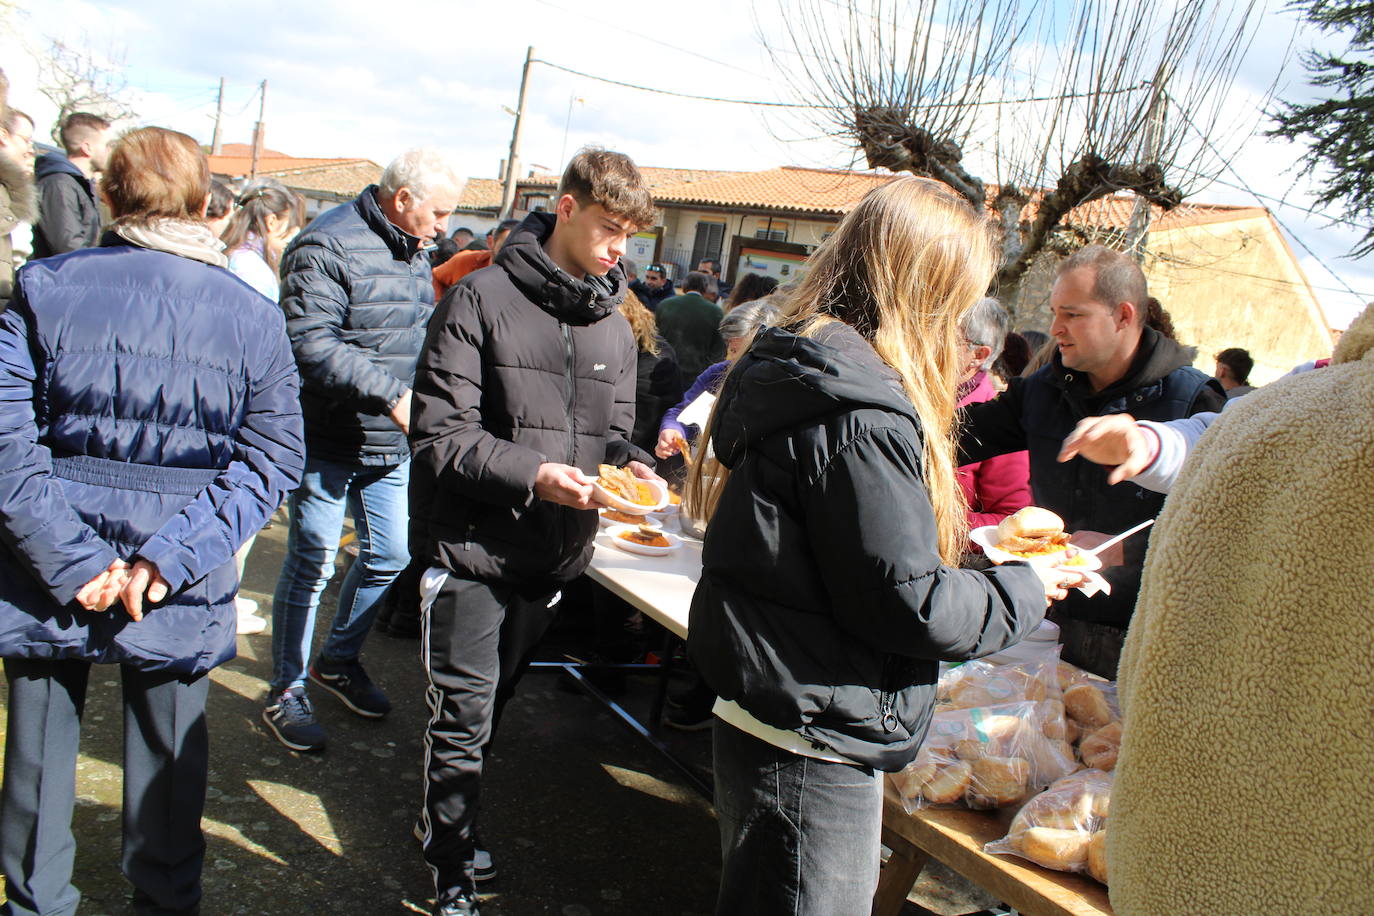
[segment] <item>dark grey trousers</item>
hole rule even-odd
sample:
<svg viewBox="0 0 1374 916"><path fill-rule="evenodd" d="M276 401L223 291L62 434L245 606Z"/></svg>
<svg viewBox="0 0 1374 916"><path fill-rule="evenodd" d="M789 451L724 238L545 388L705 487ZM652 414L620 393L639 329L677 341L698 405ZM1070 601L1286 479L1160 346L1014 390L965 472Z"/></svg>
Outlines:
<svg viewBox="0 0 1374 916"><path fill-rule="evenodd" d="M182 679L121 666L124 721L123 844L121 866L134 888L134 910L142 916L189 916L199 911L205 842L200 825L207 781L208 735L204 712L209 678ZM75 913L81 895L71 883L75 841L71 830L80 729L91 665L85 661L4 660L9 692L3 787L0 791L0 866L6 877L7 902L2 912L16 916L68 916Z"/></svg>
<svg viewBox="0 0 1374 916"><path fill-rule="evenodd" d="M722 843L722 875L715 916L869 916L879 874L882 807L882 775L869 768L800 756L779 748L718 719L713 723L714 797Z"/></svg>

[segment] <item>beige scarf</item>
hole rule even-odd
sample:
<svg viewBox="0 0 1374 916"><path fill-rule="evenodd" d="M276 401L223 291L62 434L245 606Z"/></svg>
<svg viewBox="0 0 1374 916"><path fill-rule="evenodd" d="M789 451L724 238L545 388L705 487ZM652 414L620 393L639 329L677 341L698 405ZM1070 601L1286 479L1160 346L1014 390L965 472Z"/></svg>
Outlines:
<svg viewBox="0 0 1374 916"><path fill-rule="evenodd" d="M115 231L122 238L140 247L164 252L196 260L215 266L226 267L228 262L223 252L224 245L213 233L205 223L193 220L161 218L145 222L116 224Z"/></svg>

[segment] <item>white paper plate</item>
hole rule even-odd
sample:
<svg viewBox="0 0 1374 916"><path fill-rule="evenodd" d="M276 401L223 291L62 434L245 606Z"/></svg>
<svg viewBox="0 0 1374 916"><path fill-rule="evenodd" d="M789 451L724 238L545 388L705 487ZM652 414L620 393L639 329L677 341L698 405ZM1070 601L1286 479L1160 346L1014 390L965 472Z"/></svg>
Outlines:
<svg viewBox="0 0 1374 916"><path fill-rule="evenodd" d="M628 552L651 556L663 556L681 548L682 542L678 536L666 531L660 532L669 543L669 547L664 547L645 545L626 540L618 536L634 529L638 526L620 525L615 525L607 528L607 533L617 547Z"/></svg>
<svg viewBox="0 0 1374 916"><path fill-rule="evenodd" d="M668 490L666 484L651 480L641 481L651 487L658 496L656 503L648 505L639 505L628 501L603 488L598 482L599 478L589 478L595 497L601 503L631 515L642 516L659 511L669 504Z"/></svg>
<svg viewBox="0 0 1374 916"><path fill-rule="evenodd" d="M995 546L998 540L997 526L984 526L972 530L969 535L970 539L981 547L988 559L995 563L1022 561L1041 566L1065 565L1069 568L1095 572L1102 567L1100 559L1094 554L1078 554L1079 562L1064 564L1068 552L1062 551L1029 558L1021 557L999 549Z"/></svg>

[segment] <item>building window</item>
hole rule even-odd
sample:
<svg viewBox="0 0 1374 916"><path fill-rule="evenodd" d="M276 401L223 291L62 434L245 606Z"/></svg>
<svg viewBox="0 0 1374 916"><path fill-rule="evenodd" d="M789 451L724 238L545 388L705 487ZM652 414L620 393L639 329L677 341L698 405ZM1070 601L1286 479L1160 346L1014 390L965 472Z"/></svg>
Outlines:
<svg viewBox="0 0 1374 916"><path fill-rule="evenodd" d="M755 238L773 241L784 242L788 241L789 222L783 220L759 220L754 234Z"/></svg>
<svg viewBox="0 0 1374 916"><path fill-rule="evenodd" d="M715 222L699 221L697 224L691 259L690 270L695 270L700 261L704 259L720 260L725 230L725 222Z"/></svg>
<svg viewBox="0 0 1374 916"><path fill-rule="evenodd" d="M548 210L550 199L550 195L541 193L536 194L532 193L524 195L522 209L528 212L543 212Z"/></svg>

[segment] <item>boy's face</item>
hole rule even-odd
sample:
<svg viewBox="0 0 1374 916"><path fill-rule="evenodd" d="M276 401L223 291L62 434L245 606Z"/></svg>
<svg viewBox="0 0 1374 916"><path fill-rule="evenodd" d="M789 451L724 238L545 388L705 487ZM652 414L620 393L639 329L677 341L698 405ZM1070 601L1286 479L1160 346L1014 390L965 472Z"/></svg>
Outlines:
<svg viewBox="0 0 1374 916"><path fill-rule="evenodd" d="M627 249L627 240L637 229L626 218L612 214L599 204L581 204L570 195L563 195L556 205L557 216L566 240L565 252L586 275L605 276L618 262Z"/></svg>

